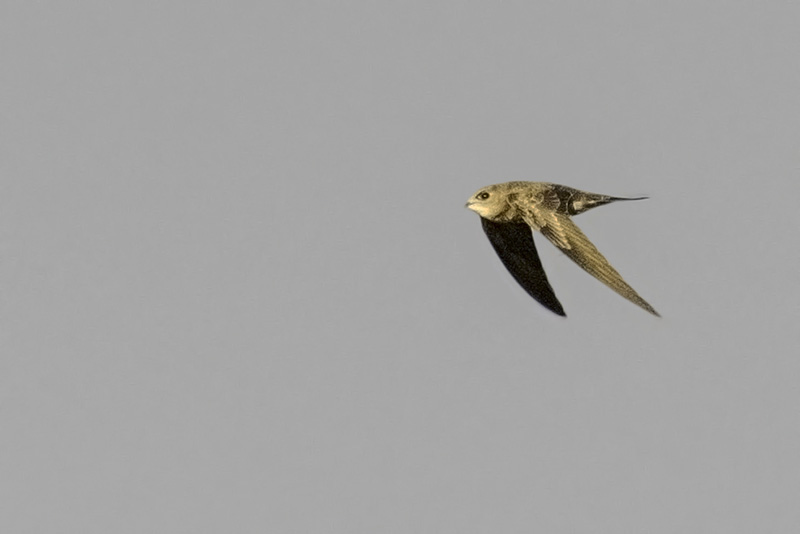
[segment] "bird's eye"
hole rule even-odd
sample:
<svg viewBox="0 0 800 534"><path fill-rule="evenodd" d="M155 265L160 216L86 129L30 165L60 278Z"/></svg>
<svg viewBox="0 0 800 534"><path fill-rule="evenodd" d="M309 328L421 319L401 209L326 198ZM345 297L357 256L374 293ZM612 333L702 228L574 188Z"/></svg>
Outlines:
<svg viewBox="0 0 800 534"><path fill-rule="evenodd" d="M491 195L487 192L482 192L478 194L477 197L480 200L485 200L489 198L490 196Z"/></svg>

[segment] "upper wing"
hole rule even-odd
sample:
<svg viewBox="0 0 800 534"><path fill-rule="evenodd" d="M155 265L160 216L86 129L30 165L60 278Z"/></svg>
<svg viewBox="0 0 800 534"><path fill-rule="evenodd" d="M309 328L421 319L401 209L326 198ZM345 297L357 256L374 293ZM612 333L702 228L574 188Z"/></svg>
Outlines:
<svg viewBox="0 0 800 534"><path fill-rule="evenodd" d="M526 223L497 223L481 217L483 228L498 255L508 270L518 283L525 289L527 293L540 303L558 315L566 316L561 305L548 281L534 244L531 228Z"/></svg>
<svg viewBox="0 0 800 534"><path fill-rule="evenodd" d="M660 316L653 307L637 294L635 290L626 283L621 276L610 264L567 215L551 212L541 219L544 223L540 229L543 235L586 271L622 296L656 316Z"/></svg>

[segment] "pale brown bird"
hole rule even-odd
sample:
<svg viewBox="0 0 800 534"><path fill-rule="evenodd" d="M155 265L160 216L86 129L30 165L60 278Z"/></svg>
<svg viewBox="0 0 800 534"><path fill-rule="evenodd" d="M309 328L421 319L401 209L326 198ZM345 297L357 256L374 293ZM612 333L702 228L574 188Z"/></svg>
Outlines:
<svg viewBox="0 0 800 534"><path fill-rule="evenodd" d="M514 181L484 187L471 197L466 206L480 215L484 230L498 255L512 276L533 298L558 315L567 316L548 281L535 247L531 230L539 231L551 242L582 268L622 296L654 315L661 317L618 273L573 222L570 217L584 212L594 207L621 200L640 200L647 197L623 198L586 192L558 184L539 182Z"/></svg>

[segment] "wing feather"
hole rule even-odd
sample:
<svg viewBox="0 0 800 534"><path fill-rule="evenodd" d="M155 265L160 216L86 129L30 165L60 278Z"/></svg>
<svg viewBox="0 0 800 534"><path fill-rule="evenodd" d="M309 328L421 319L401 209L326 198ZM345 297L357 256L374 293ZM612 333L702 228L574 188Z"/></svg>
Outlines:
<svg viewBox="0 0 800 534"><path fill-rule="evenodd" d="M531 227L524 223L515 223L511 222L497 223L481 217L483 228L498 255L509 272L528 294L541 304L558 315L567 316L550 285L538 255L533 239Z"/></svg>
<svg viewBox="0 0 800 534"><path fill-rule="evenodd" d="M660 316L652 306L648 303L630 286L625 282L621 276L611 265L568 216L562 214L550 213L547 218L555 218L558 224L552 224L549 220L541 229L542 234L576 263L585 270L620 295L656 316Z"/></svg>

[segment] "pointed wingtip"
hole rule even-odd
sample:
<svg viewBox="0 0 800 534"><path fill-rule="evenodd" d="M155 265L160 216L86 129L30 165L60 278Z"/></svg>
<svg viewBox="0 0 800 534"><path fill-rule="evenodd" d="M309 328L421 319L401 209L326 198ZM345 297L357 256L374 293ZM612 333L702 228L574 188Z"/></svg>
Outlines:
<svg viewBox="0 0 800 534"><path fill-rule="evenodd" d="M550 302L546 304L541 302L540 303L544 305L547 309L551 311L555 314L561 317L566 317L566 314L560 302L556 300L555 302Z"/></svg>
<svg viewBox="0 0 800 534"><path fill-rule="evenodd" d="M559 316L566 318L567 316L563 308L559 302L555 302L549 303L540 302L546 309Z"/></svg>
<svg viewBox="0 0 800 534"><path fill-rule="evenodd" d="M567 316L560 302L556 300L555 302L550 302L546 303L539 301L544 306L549 310L558 316L566 318Z"/></svg>
<svg viewBox="0 0 800 534"><path fill-rule="evenodd" d="M653 307L649 305L646 301L642 300L641 302L637 301L633 302L638 305L643 309L649 313L659 318L661 318L661 316Z"/></svg>

